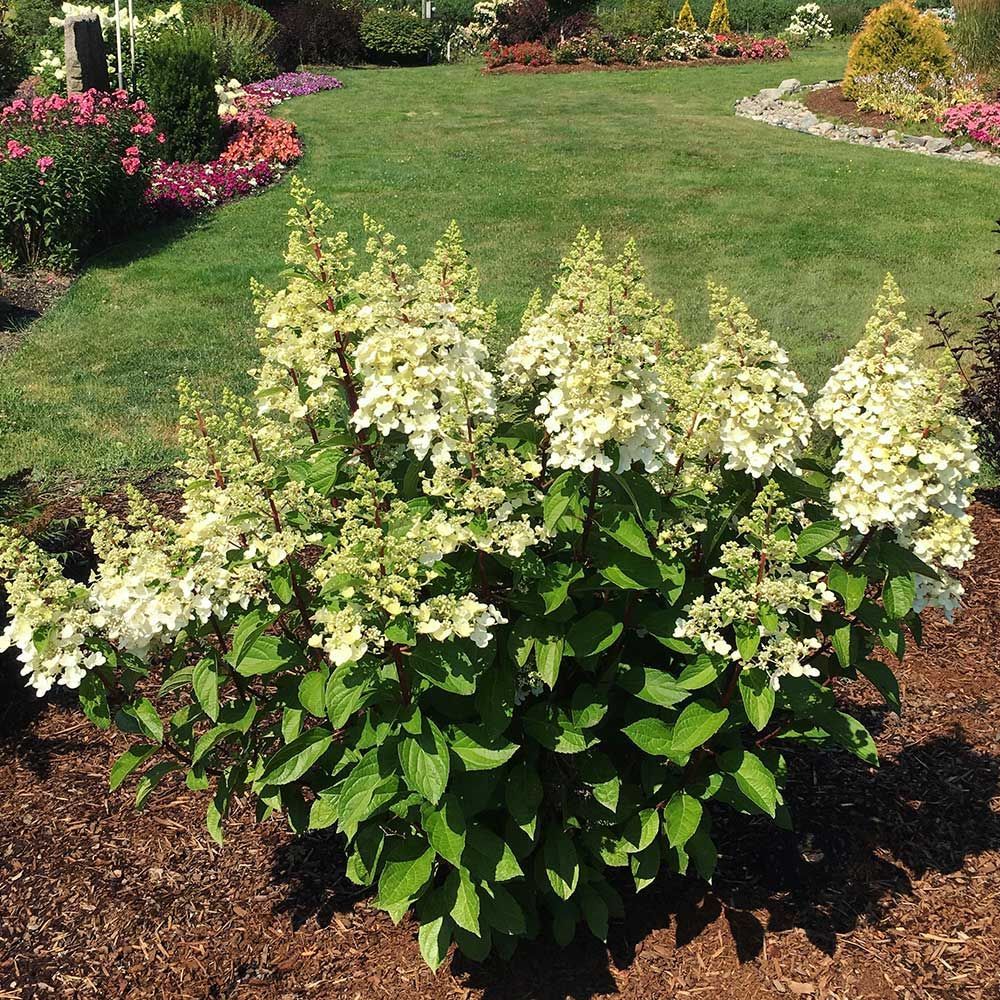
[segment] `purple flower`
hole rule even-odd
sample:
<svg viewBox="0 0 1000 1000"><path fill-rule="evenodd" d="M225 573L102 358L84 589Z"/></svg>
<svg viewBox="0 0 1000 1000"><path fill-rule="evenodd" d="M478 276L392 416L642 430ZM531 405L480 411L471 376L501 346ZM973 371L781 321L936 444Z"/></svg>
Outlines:
<svg viewBox="0 0 1000 1000"><path fill-rule="evenodd" d="M307 72L288 72L271 79L245 85L244 90L249 94L254 94L269 99L274 104L292 97L308 95L322 91L342 88L342 82L332 76Z"/></svg>

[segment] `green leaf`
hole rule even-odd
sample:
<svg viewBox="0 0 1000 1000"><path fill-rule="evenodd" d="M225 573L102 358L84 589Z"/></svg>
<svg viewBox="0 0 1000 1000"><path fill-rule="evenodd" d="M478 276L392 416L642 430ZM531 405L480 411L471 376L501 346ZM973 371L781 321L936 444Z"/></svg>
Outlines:
<svg viewBox="0 0 1000 1000"><path fill-rule="evenodd" d="M659 813L654 808L642 809L630 818L623 827L622 833L623 841L633 853L644 851L657 837L660 831L661 822Z"/></svg>
<svg viewBox="0 0 1000 1000"><path fill-rule="evenodd" d="M623 632L623 625L606 611L593 611L581 618L570 628L566 642L573 656L581 658L597 655L612 646Z"/></svg>
<svg viewBox="0 0 1000 1000"><path fill-rule="evenodd" d="M518 936L524 935L527 929L524 911L513 895L501 885L486 885L481 886L481 917L484 922L502 933Z"/></svg>
<svg viewBox="0 0 1000 1000"><path fill-rule="evenodd" d="M668 708L680 703L690 697L690 691L683 687L666 671L640 666L633 666L620 669L617 679L618 685L637 698L648 703Z"/></svg>
<svg viewBox="0 0 1000 1000"><path fill-rule="evenodd" d="M828 584L831 590L843 599L845 612L850 615L858 608L864 598L868 582L867 572L858 566L847 567L840 564L834 564L829 568L828 579Z"/></svg>
<svg viewBox="0 0 1000 1000"><path fill-rule="evenodd" d="M326 716L325 699L325 689L329 671L319 670L314 670L307 673L300 681L298 687L298 697L301 704L313 717L322 718Z"/></svg>
<svg viewBox="0 0 1000 1000"><path fill-rule="evenodd" d="M721 754L718 759L721 767L732 776L743 795L769 816L774 817L777 804L777 788L775 776L756 754L741 750L734 750Z"/></svg>
<svg viewBox="0 0 1000 1000"><path fill-rule="evenodd" d="M268 612L262 606L251 610L240 621L234 632L232 648L228 659L234 666L238 666L243 657L256 640L273 624L276 616Z"/></svg>
<svg viewBox="0 0 1000 1000"><path fill-rule="evenodd" d="M438 642L430 640L412 648L406 662L413 670L436 686L453 694L470 695L474 693L476 686L476 679L482 666L473 660L465 648L456 641Z"/></svg>
<svg viewBox="0 0 1000 1000"><path fill-rule="evenodd" d="M445 960L452 941L452 932L453 926L451 920L445 916L440 916L420 924L418 935L419 946L422 957L429 967L435 972Z"/></svg>
<svg viewBox="0 0 1000 1000"><path fill-rule="evenodd" d="M372 885L376 877L385 843L384 831L377 824L369 824L362 829L354 840L347 864L347 875L356 884L366 886ZM314 801L319 802L323 800L319 798ZM311 821L310 828L315 829Z"/></svg>
<svg viewBox="0 0 1000 1000"><path fill-rule="evenodd" d="M284 746L268 759L254 784L255 788L284 785L299 779L317 762L331 745L333 737L329 730L322 727L315 727L308 730L292 742Z"/></svg>
<svg viewBox="0 0 1000 1000"><path fill-rule="evenodd" d="M109 773L109 787L111 791L116 790L135 769L143 763L159 749L158 745L138 744L125 751L114 763Z"/></svg>
<svg viewBox="0 0 1000 1000"><path fill-rule="evenodd" d="M437 807L425 807L421 815L421 822L431 845L439 855L451 864L457 867L461 865L466 844L467 824L460 802L456 796L449 794L442 797Z"/></svg>
<svg viewBox="0 0 1000 1000"><path fill-rule="evenodd" d="M581 568L563 563L553 563L546 568L545 576L537 583L537 591L543 601L546 615L550 614L563 606L569 597L569 590L573 583L583 578L584 573Z"/></svg>
<svg viewBox="0 0 1000 1000"><path fill-rule="evenodd" d="M548 532L552 532L559 520L566 511L573 500L579 497L579 476L574 470L563 473L554 480L543 500L543 515L544 525Z"/></svg>
<svg viewBox="0 0 1000 1000"><path fill-rule="evenodd" d="M904 618L912 608L915 597L915 584L912 575L890 575L883 586L883 602L887 615L895 621Z"/></svg>
<svg viewBox="0 0 1000 1000"><path fill-rule="evenodd" d="M589 885L582 885L577 895L579 905L589 929L593 935L602 941L606 941L608 933L609 914L608 905L602 896Z"/></svg>
<svg viewBox="0 0 1000 1000"><path fill-rule="evenodd" d="M661 866L662 856L659 840L654 840L642 851L630 855L629 861L637 893L649 886L655 879Z"/></svg>
<svg viewBox="0 0 1000 1000"><path fill-rule="evenodd" d="M835 520L816 521L803 530L797 539L796 546L799 556L807 557L827 547L845 534L840 522Z"/></svg>
<svg viewBox="0 0 1000 1000"><path fill-rule="evenodd" d="M524 873L509 845L486 826L480 823L471 823L467 830L466 847L462 857L462 862L474 878L482 882L499 882L521 877Z"/></svg>
<svg viewBox="0 0 1000 1000"><path fill-rule="evenodd" d="M165 775L181 768L181 764L176 761L163 761L155 764L140 778L136 789L135 804L137 809L143 809L150 795Z"/></svg>
<svg viewBox="0 0 1000 1000"><path fill-rule="evenodd" d="M147 698L142 698L133 708L134 715L143 734L158 743L162 743L164 735L163 723L151 701Z"/></svg>
<svg viewBox="0 0 1000 1000"><path fill-rule="evenodd" d="M518 750L518 745L492 735L481 726L468 725L464 727L454 726L455 735L450 744L450 749L461 761L466 771L489 770L500 766L512 757Z"/></svg>
<svg viewBox="0 0 1000 1000"><path fill-rule="evenodd" d="M884 698L888 707L898 715L901 711L901 701L899 684L892 670L883 662L876 660L864 660L857 664L858 671L862 674L874 685Z"/></svg>
<svg viewBox="0 0 1000 1000"><path fill-rule="evenodd" d="M378 885L378 904L385 908L407 903L417 897L431 877L436 852L419 837L410 836L399 838L391 838L386 846L384 867Z"/></svg>
<svg viewBox="0 0 1000 1000"><path fill-rule="evenodd" d="M550 884L557 897L567 901L576 890L580 875L580 866L577 851L572 840L561 827L551 826L546 830L543 847L543 858L545 869Z"/></svg>
<svg viewBox="0 0 1000 1000"><path fill-rule="evenodd" d="M300 649L285 636L260 635L244 648L236 663L235 670L242 676L254 676L272 673L280 668L302 665L304 661Z"/></svg>
<svg viewBox="0 0 1000 1000"><path fill-rule="evenodd" d="M686 844L685 849L694 863L699 875L706 881L711 881L715 871L718 857L717 850L711 837L709 824L705 816L705 821Z"/></svg>
<svg viewBox="0 0 1000 1000"><path fill-rule="evenodd" d="M347 724L350 718L361 706L364 702L369 690L367 669L353 662L347 662L335 668L326 681L324 693L324 712L334 729L341 729Z"/></svg>
<svg viewBox="0 0 1000 1000"><path fill-rule="evenodd" d="M192 669L192 687L197 700L208 717L214 722L218 722L219 712L219 676L214 658L208 657L201 659Z"/></svg>
<svg viewBox="0 0 1000 1000"><path fill-rule="evenodd" d="M535 659L539 675L546 686L552 689L557 681L564 652L565 640L559 636L544 640L540 638L536 639L535 646Z"/></svg>
<svg viewBox="0 0 1000 1000"><path fill-rule="evenodd" d="M602 517L602 530L622 546L643 557L652 558L653 554L650 548L648 535L646 531L634 515L620 508L607 509Z"/></svg>
<svg viewBox="0 0 1000 1000"><path fill-rule="evenodd" d="M686 665L676 680L677 686L693 691L703 688L716 681L723 673L727 665L728 661L719 657L703 654L696 657L694 661Z"/></svg>
<svg viewBox="0 0 1000 1000"><path fill-rule="evenodd" d="M539 703L532 706L522 717L523 725L527 734L542 746L557 753L574 754L582 752L594 743L596 738L587 736L580 725L570 716L552 704Z"/></svg>
<svg viewBox="0 0 1000 1000"><path fill-rule="evenodd" d="M870 765L877 766L878 762L877 748L868 730L857 720L845 713L835 710L826 710L816 714L816 722L826 730L834 741Z"/></svg>
<svg viewBox="0 0 1000 1000"><path fill-rule="evenodd" d="M80 684L79 693L81 707L87 719L101 730L107 730L111 722L111 714L107 699L106 688L97 670L91 670L85 675Z"/></svg>
<svg viewBox="0 0 1000 1000"><path fill-rule="evenodd" d="M466 871L460 869L449 874L445 884L445 891L454 898L450 914L456 925L477 936L480 932L480 914L481 910L479 896Z"/></svg>
<svg viewBox="0 0 1000 1000"><path fill-rule="evenodd" d="M772 716L776 700L776 692L772 687L766 673L758 668L752 667L743 669L739 675L738 684L742 702L749 721L758 732L763 730Z"/></svg>
<svg viewBox="0 0 1000 1000"><path fill-rule="evenodd" d="M878 553L881 560L896 574L905 575L913 573L940 581L941 577L935 570L909 550L893 542L882 541L878 547Z"/></svg>
<svg viewBox="0 0 1000 1000"><path fill-rule="evenodd" d="M664 824L669 844L674 847L683 847L695 833L702 819L703 809L701 802L697 799L683 791L676 791L664 808Z"/></svg>
<svg viewBox="0 0 1000 1000"><path fill-rule="evenodd" d="M650 755L657 756L672 757L674 753L673 744L673 728L659 718L651 717L638 720L627 726L622 730L635 745Z"/></svg>
<svg viewBox="0 0 1000 1000"><path fill-rule="evenodd" d="M432 803L438 803L445 791L450 771L450 758L446 741L440 730L433 721L425 717L423 721L423 727L419 735L406 737L401 740L398 747L399 758L407 783L411 789L421 794Z"/></svg>
<svg viewBox="0 0 1000 1000"><path fill-rule="evenodd" d="M505 804L514 822L522 826L531 822L536 818L544 796L543 785L535 768L526 761L522 761L510 768L505 785Z"/></svg>
<svg viewBox="0 0 1000 1000"><path fill-rule="evenodd" d="M706 699L700 699L685 706L674 725L672 747L674 754L688 753L707 742L725 723L729 717L728 710L717 706Z"/></svg>

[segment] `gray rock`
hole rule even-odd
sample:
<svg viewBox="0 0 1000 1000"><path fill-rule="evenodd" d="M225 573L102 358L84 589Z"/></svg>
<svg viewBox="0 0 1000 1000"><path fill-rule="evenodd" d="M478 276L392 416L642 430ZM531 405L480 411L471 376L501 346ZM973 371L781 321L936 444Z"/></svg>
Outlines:
<svg viewBox="0 0 1000 1000"><path fill-rule="evenodd" d="M976 151L976 148L970 143L966 143L958 150L963 153L972 153Z"/></svg>
<svg viewBox="0 0 1000 1000"><path fill-rule="evenodd" d="M872 139L880 137L881 133L877 129L866 126L860 126L855 130L857 135L863 138Z"/></svg>
<svg viewBox="0 0 1000 1000"><path fill-rule="evenodd" d="M904 134L902 138L904 145L914 148L924 147L928 138L927 136L919 136Z"/></svg>
<svg viewBox="0 0 1000 1000"><path fill-rule="evenodd" d="M785 94L778 88L771 88L767 89L762 89L758 94L758 98L766 102L778 100Z"/></svg>
<svg viewBox="0 0 1000 1000"><path fill-rule="evenodd" d="M788 95L796 92L801 89L801 83L798 79L790 78L782 81L777 89L780 95Z"/></svg>
<svg viewBox="0 0 1000 1000"><path fill-rule="evenodd" d="M833 123L824 121L819 123L816 128L817 133L823 135L827 135L835 131L836 127Z"/></svg>
<svg viewBox="0 0 1000 1000"><path fill-rule="evenodd" d="M939 138L929 137L925 143L925 148L932 153L942 153L952 148L952 144L951 140L944 138Z"/></svg>
<svg viewBox="0 0 1000 1000"><path fill-rule="evenodd" d="M814 114L808 111L799 115L797 121L799 127L809 129L815 126L819 123L818 117Z"/></svg>
<svg viewBox="0 0 1000 1000"><path fill-rule="evenodd" d="M107 66L107 57L98 16L94 14L67 16L64 28L64 46L67 93L81 92L93 89L108 91L110 87Z"/></svg>

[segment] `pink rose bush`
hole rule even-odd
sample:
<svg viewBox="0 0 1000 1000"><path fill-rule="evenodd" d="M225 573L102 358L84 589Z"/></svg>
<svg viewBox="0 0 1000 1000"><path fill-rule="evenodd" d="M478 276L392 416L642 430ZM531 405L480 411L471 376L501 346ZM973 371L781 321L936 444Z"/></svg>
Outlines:
<svg viewBox="0 0 1000 1000"><path fill-rule="evenodd" d="M1000 148L1000 102L971 102L946 109L938 119L942 129L947 135L962 135L991 147Z"/></svg>
<svg viewBox="0 0 1000 1000"><path fill-rule="evenodd" d="M133 221L142 203L156 155L155 119L142 101L131 101L123 91L107 94L90 91L84 94L15 100L0 110L0 241L6 254L24 262L71 263L81 252L116 235Z"/></svg>

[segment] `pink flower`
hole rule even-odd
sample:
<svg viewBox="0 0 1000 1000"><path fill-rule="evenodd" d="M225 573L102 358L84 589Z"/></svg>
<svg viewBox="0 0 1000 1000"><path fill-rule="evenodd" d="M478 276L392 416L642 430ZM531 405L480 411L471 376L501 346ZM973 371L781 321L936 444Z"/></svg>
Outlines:
<svg viewBox="0 0 1000 1000"><path fill-rule="evenodd" d="M17 159L22 157L31 152L31 146L23 145L16 140L10 139L6 144L9 156L13 159Z"/></svg>
<svg viewBox="0 0 1000 1000"><path fill-rule="evenodd" d="M126 156L121 159L122 166L125 173L130 176L134 175L139 170L141 163L138 157L134 156Z"/></svg>
<svg viewBox="0 0 1000 1000"><path fill-rule="evenodd" d="M46 155L39 158L38 159L36 164L41 174L44 174L49 167L53 165L55 161L51 156Z"/></svg>

